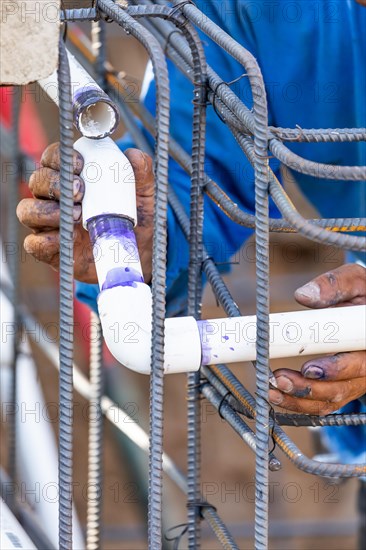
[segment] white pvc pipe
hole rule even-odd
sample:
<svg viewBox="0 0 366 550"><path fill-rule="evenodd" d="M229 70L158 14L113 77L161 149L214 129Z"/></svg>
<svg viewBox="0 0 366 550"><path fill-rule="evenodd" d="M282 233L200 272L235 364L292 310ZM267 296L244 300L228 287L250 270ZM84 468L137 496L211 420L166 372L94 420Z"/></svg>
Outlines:
<svg viewBox="0 0 366 550"><path fill-rule="evenodd" d="M58 513L59 509L58 494L58 461L56 441L52 427L58 420L58 409L54 403L46 404L34 362L31 356L31 349L27 337L23 333L20 345L20 351L17 360L16 417L16 427L18 466L19 477L15 486L11 484L4 489L6 497L15 492L16 496L31 506L42 524L49 539L57 549L58 545ZM10 371L13 353L13 341L15 332L13 307L4 293L0 290L1 343L0 366L0 399L5 423L12 412L12 407L9 400L10 390ZM81 527L73 506L73 548L78 549L83 548L84 542ZM0 276L2 284L11 284L6 264L4 262ZM32 330L35 341L45 336L40 324L36 323ZM1 260L5 259L5 253L0 239L0 250Z"/></svg>
<svg viewBox="0 0 366 550"><path fill-rule="evenodd" d="M133 169L127 158L111 138L107 137L99 140L95 140L82 137L74 143L74 148L84 157L84 166L81 174L86 184L82 207L82 219L84 227L87 228L87 224L90 219L97 216L112 214L120 214L131 220L135 226L137 219L135 185L135 179Z"/></svg>
<svg viewBox="0 0 366 550"><path fill-rule="evenodd" d="M37 550L35 546L18 521L5 503L1 497L0 500L0 546L1 550L15 550L19 549L30 550Z"/></svg>
<svg viewBox="0 0 366 550"><path fill-rule="evenodd" d="M271 314L269 323L270 359L362 350L366 348L366 306L351 306L351 307L296 311ZM217 319L205 321L198 321L202 350L202 364L206 365L256 360L256 316L246 316L244 317Z"/></svg>
<svg viewBox="0 0 366 550"><path fill-rule="evenodd" d="M73 146L84 157L84 167L81 175L85 183L85 195L83 201L83 224L89 231L92 238L94 255L99 285L102 291L98 298L98 307L104 338L109 349L118 361L135 371L150 374L152 310L152 300L150 287L143 282L143 276L133 226L137 221L135 183L132 167L128 160L110 138L96 141L81 137ZM199 369L201 357L201 348L197 324L193 317L165 320L166 339L165 348L165 372L185 372ZM188 337L190 344L187 348Z"/></svg>
<svg viewBox="0 0 366 550"><path fill-rule="evenodd" d="M113 133L117 126L119 121L119 113L117 108L108 96L91 77L71 53L67 51L67 55L69 63L72 96L74 116L74 122L76 126L84 136L94 139L100 139ZM40 80L37 82L50 98L59 106L59 96L57 70L48 77Z"/></svg>
<svg viewBox="0 0 366 550"><path fill-rule="evenodd" d="M152 300L150 287L144 283L133 226L136 222L135 186L132 168L127 159L110 138L94 142L82 137L74 146L84 157L84 168L81 175L84 179L86 192L83 204L83 224L89 231L92 242L99 284L101 289L98 299L98 306L104 337L109 350L119 362L131 369L144 374L150 374L152 310ZM202 365L256 360L256 316L198 321L191 317L165 319L165 373L196 371ZM366 349L366 305L352 307L279 313L270 315L270 357L275 358ZM91 176L88 168L90 163L95 166Z"/></svg>

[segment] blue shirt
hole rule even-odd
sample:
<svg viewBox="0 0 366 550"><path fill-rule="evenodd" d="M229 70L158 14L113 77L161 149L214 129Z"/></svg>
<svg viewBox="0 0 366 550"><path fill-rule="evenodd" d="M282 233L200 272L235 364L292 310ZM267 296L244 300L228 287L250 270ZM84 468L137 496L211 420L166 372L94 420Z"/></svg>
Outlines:
<svg viewBox="0 0 366 550"><path fill-rule="evenodd" d="M366 10L354 0L339 0L335 2L321 2L272 0L196 0L197 7L252 53L257 59L263 74L268 97L269 124L282 127L327 128L366 127ZM241 208L254 214L254 172L225 124L218 117L210 106L207 113L206 171ZM318 179L297 173L293 173L301 190L323 217L366 217L366 181L352 182ZM187 287L188 245L173 213L169 208L168 215L167 291L168 316L184 313ZM205 207L204 240L210 255L219 263L226 262L251 234L251 230L235 224L206 196ZM192 84L169 62L171 93L171 134L187 151L191 152L192 102ZM285 143L291 150L305 158L324 163L347 165L366 165L366 143L353 143ZM243 74L244 68L204 35L205 50L208 64L227 82ZM171 159L169 169L169 180L188 213L190 183L189 176ZM77 296L96 310L97 285L77 284ZM251 109L252 103L248 80L244 77L230 87ZM145 105L151 112L155 113L155 85L152 81L145 99ZM355 458L364 448L363 437L357 435L351 453ZM279 161L270 160L271 167L279 178ZM272 201L269 212L272 217L280 216ZM122 149L132 145L127 139L121 142ZM339 428L327 430L332 438ZM358 433L362 428L355 428L348 433Z"/></svg>

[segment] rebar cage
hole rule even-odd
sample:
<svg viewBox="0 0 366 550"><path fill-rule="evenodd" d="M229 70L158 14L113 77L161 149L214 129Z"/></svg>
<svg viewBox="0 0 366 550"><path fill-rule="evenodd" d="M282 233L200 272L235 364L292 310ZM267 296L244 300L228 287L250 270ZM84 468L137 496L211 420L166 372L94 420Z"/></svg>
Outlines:
<svg viewBox="0 0 366 550"><path fill-rule="evenodd" d="M269 154L278 159L283 165L301 173L323 178L354 181L366 179L366 166L329 166L300 158L286 147L286 142L352 142L366 140L366 128L326 129L281 128L268 126L266 92L261 71L254 57L199 10L191 0L176 0L172 2L142 0L130 1L98 0L93 7L86 9L65 9L60 12L62 21L91 21L98 38L93 48L80 47L77 36L70 32L69 39L80 58L118 104L122 118L137 147L152 153L136 118L154 138L155 202L152 292L153 296L153 331L151 357L149 462L149 503L148 526L149 548L155 550L162 547L162 473L164 469L187 496L188 517L187 524L189 549L200 548L200 526L202 518L207 521L224 548L239 548L215 508L206 501L200 490L200 404L202 396L212 404L227 422L254 451L256 463L255 549L268 548L268 472L282 466L272 449L274 443L299 469L315 475L331 477L351 477L365 475L365 466L321 463L304 456L280 426L336 426L365 424L366 414L332 414L324 417L274 413L268 401L269 376L269 232L296 232L313 241L349 250L365 250L365 237L352 234L366 229L366 219L306 219L297 211L269 166ZM257 332L256 391L255 398L225 365L202 368L200 372L188 375L188 443L187 474L186 478L163 452L163 370L166 267L164 260L167 246L166 219L168 201L173 210L189 243L190 255L188 290L188 314L199 318L201 303L201 274L204 273L219 303L230 317L240 316L240 312L203 242L203 194L217 203L229 218L238 224L255 229L257 290L256 295ZM72 153L73 141L70 81L64 43L61 37L59 53L61 168L60 335L59 362L53 345L41 343L49 357L60 366L59 469L59 549L72 549L72 412L73 386L93 403L113 422L113 417L108 414L112 402L102 394L101 333L97 318L93 320L100 341L91 349L89 382L73 365L73 266L72 261L73 237ZM255 171L255 216L242 211L206 173L204 168L206 109L210 103L228 126ZM141 103L129 102L122 78L108 64L105 55L105 24L114 22L144 45L151 60L156 86L156 118ZM193 84L193 128L191 157L169 134L169 82L165 56L170 58ZM252 89L253 108L249 109L206 62L204 49L197 28L241 64ZM191 177L190 219L186 214L172 187L168 186L168 160L170 154ZM89 484L91 492L100 483L102 438L101 423L92 422L89 435ZM87 545L88 550L101 548L100 494L88 500ZM17 322L26 332L33 322L25 308L17 303L17 261L12 255L9 264L14 285L5 289L16 309ZM14 96L10 154L15 162L24 169L31 161L19 150L17 123L19 97ZM16 237L15 213L19 170L11 183L8 236ZM125 434L144 449L148 436L136 425L136 431L127 430ZM11 440L9 464L15 465L15 418L9 425ZM14 344L12 399L16 402L16 365L18 349ZM271 220L268 206L271 196L283 217ZM255 433L248 424L248 419L255 419ZM127 423L118 423L118 429L126 430Z"/></svg>

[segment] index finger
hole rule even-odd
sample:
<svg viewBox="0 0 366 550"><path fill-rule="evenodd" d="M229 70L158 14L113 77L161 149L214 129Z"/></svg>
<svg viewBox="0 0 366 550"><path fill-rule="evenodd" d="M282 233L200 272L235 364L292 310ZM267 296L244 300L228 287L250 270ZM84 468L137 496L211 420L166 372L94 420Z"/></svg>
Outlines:
<svg viewBox="0 0 366 550"><path fill-rule="evenodd" d="M59 141L48 146L44 151L41 158L41 165L58 171L60 170L60 154ZM73 173L79 176L83 168L84 162L82 155L77 151L73 149Z"/></svg>
<svg viewBox="0 0 366 550"><path fill-rule="evenodd" d="M295 299L303 305L313 308L321 308L333 306L343 303L349 302L356 305L365 303L366 299L366 269L358 264L347 264L319 276L295 291Z"/></svg>

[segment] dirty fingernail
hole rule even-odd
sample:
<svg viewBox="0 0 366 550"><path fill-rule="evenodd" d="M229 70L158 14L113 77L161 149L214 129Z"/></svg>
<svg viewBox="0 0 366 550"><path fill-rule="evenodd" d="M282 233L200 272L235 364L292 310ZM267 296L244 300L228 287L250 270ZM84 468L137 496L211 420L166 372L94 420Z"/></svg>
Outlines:
<svg viewBox="0 0 366 550"><path fill-rule="evenodd" d="M288 378L284 376L279 376L277 379L277 387L278 389L287 393L292 391L293 389L293 385L292 381Z"/></svg>
<svg viewBox="0 0 366 550"><path fill-rule="evenodd" d="M303 376L310 379L319 379L324 377L324 370L320 367L316 365L310 365L303 369Z"/></svg>
<svg viewBox="0 0 366 550"><path fill-rule="evenodd" d="M73 209L73 218L75 222L76 222L80 221L82 210L80 205L75 205Z"/></svg>
<svg viewBox="0 0 366 550"><path fill-rule="evenodd" d="M80 190L81 184L81 183L79 179L75 178L73 182L73 192L74 196L77 196Z"/></svg>
<svg viewBox="0 0 366 550"><path fill-rule="evenodd" d="M275 376L270 376L269 381L270 385L276 388L277 388L277 382Z"/></svg>
<svg viewBox="0 0 366 550"><path fill-rule="evenodd" d="M310 282L296 290L295 295L299 297L303 296L304 297L315 301L320 299L320 288L318 284L314 282Z"/></svg>
<svg viewBox="0 0 366 550"><path fill-rule="evenodd" d="M76 167L80 170L82 170L84 162L84 160L81 154L77 151L76 152Z"/></svg>
<svg viewBox="0 0 366 550"><path fill-rule="evenodd" d="M269 401L274 404L278 404L282 403L284 397L283 396L280 392L274 390L270 390L269 395Z"/></svg>

